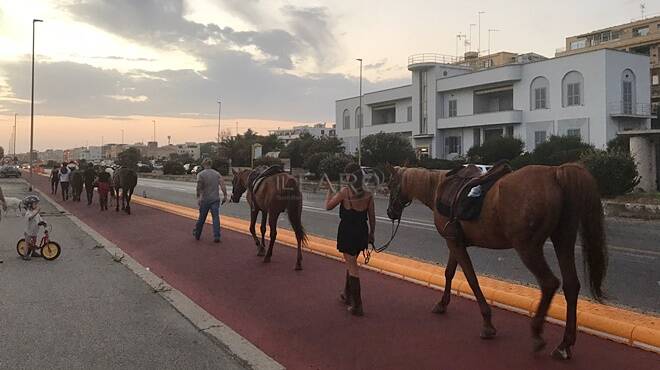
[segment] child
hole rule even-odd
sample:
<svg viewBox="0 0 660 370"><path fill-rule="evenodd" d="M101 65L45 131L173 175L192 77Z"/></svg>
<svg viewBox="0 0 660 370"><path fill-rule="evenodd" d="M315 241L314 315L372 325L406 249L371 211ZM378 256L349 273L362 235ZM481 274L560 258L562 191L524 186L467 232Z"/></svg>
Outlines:
<svg viewBox="0 0 660 370"><path fill-rule="evenodd" d="M46 225L43 221L40 215L39 198L33 194L24 198L23 203L26 209L25 219L26 219L25 239L28 249L26 253L23 257L24 260L30 260L33 252L36 248L39 226Z"/></svg>
<svg viewBox="0 0 660 370"><path fill-rule="evenodd" d="M99 178L97 184L100 202L101 211L108 210L108 195L110 188L110 176L108 172L103 172L99 174Z"/></svg>

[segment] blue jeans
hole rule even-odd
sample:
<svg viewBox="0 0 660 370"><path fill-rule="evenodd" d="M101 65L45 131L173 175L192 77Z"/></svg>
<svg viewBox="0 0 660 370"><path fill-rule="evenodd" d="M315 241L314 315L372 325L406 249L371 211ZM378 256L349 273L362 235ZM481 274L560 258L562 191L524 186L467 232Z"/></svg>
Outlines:
<svg viewBox="0 0 660 370"><path fill-rule="evenodd" d="M199 210L199 217L196 224L195 231L195 236L198 237L200 236L204 225L208 215L209 211L211 212L214 238L219 240L220 236L220 226L219 211L220 201L219 200L215 201L209 202L202 201Z"/></svg>

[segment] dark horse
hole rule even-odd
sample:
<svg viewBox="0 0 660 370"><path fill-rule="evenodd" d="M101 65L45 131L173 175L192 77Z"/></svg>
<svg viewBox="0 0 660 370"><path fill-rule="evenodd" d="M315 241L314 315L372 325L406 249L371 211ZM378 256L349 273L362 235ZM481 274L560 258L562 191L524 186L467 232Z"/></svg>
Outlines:
<svg viewBox="0 0 660 370"><path fill-rule="evenodd" d="M466 247L471 246L495 249L505 249L514 248L524 264L534 275L540 285L542 296L531 324L534 350L538 351L545 347L542 331L546 315L555 292L561 283L553 274L544 257L543 248L547 238L551 239L558 260L563 282L563 289L567 304L566 311L566 325L563 340L551 355L557 359L569 359L576 339L576 309L580 285L576 271L574 248L579 227L582 242L585 276L589 276L591 294L599 301L602 297L601 287L607 268L607 252L604 239L602 206L596 181L583 166L576 164L566 164L558 167L542 166L527 166L500 179L485 196L483 207L479 218L473 221L460 221L466 242L459 244L453 239L446 239L450 254L445 272L446 284L442 298L432 310L436 313L444 313L449 303L451 294L451 284L457 265L460 265L479 305L483 320L482 338L487 339L495 336L496 330L491 322L491 310L482 293ZM431 171L423 169L394 167L388 166L390 197L387 213L392 220L400 219L404 209L413 199L417 199L433 210L435 227L442 233L449 220L437 211L438 191L448 171Z"/></svg>
<svg viewBox="0 0 660 370"><path fill-rule="evenodd" d="M294 231L297 242L297 259L295 270L302 270L302 247L307 244L307 236L301 221L302 213L302 194L297 180L291 175L284 173L280 173L264 178L254 194L248 188L249 177L253 170L232 171L233 175L232 185L233 187L231 201L238 203L243 193L248 191L246 197L251 209L251 216L250 231L258 248L258 256L264 256L264 262L270 262L277 233L277 223L279 215L283 212L287 212L289 221ZM255 229L256 220L260 211L262 215L261 224L261 242L257 237ZM270 227L269 250L265 253L265 236L267 219Z"/></svg>
<svg viewBox="0 0 660 370"><path fill-rule="evenodd" d="M121 202L122 204L121 209L130 215L131 214L130 203L134 190L137 185L138 177L136 171L126 167L122 167L117 170L114 173L112 181L112 190L115 197L116 205L116 210L118 213L120 200L119 193L121 188Z"/></svg>
<svg viewBox="0 0 660 370"><path fill-rule="evenodd" d="M81 194L83 190L83 183L84 179L83 175L83 171L79 169L72 170L70 177L70 181L72 192L72 200L75 202L80 202L81 198Z"/></svg>

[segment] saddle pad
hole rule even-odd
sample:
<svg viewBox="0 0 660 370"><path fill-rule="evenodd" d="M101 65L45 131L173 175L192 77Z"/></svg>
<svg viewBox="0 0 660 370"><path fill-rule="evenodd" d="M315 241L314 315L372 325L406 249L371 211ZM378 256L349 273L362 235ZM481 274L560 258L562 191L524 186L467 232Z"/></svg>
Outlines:
<svg viewBox="0 0 660 370"><path fill-rule="evenodd" d="M265 178L266 178L279 173L283 173L284 171L282 167L278 165L274 165L269 167L261 166L256 168L250 175L248 179L250 186L250 190L252 193L257 192L258 188Z"/></svg>

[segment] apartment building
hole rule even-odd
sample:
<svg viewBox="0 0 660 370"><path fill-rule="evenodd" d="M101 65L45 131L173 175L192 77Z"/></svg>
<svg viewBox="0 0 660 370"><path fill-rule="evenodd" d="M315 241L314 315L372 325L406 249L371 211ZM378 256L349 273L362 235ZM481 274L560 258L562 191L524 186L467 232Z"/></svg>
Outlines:
<svg viewBox="0 0 660 370"><path fill-rule="evenodd" d="M332 137L336 136L335 124L328 128L325 122L312 125L305 125L295 126L289 129L285 129L269 130L269 133L277 136L279 140L283 141L286 146L293 140L299 138L302 134L307 133L317 138L325 136Z"/></svg>
<svg viewBox="0 0 660 370"><path fill-rule="evenodd" d="M644 108L652 111L654 116L651 127L660 129L660 121L656 118L660 112L660 15L649 18L643 19L578 35L567 37L565 47L557 50L556 56L566 56L606 48L611 48L649 56L651 77L651 106Z"/></svg>
<svg viewBox="0 0 660 370"><path fill-rule="evenodd" d="M347 152L356 152L358 140L358 125L362 125L362 136L383 132L397 132L409 137L418 157L425 157L450 159L465 155L470 148L496 136L514 136L523 140L528 151L552 135L576 135L602 149L619 131L649 128L651 115L645 108L650 104L649 56L607 49L602 49L584 53L531 62L522 61L474 71L470 66L447 62L450 58L439 55L435 57L412 55L408 61L408 69L411 73L411 84L404 86L364 94L362 106L365 114L360 114L359 96L336 101L337 136L343 139Z"/></svg>
<svg viewBox="0 0 660 370"><path fill-rule="evenodd" d="M200 149L200 145L196 143L192 142L187 142L184 144L178 144L176 153L179 155L188 155L195 160L199 159L201 155Z"/></svg>

